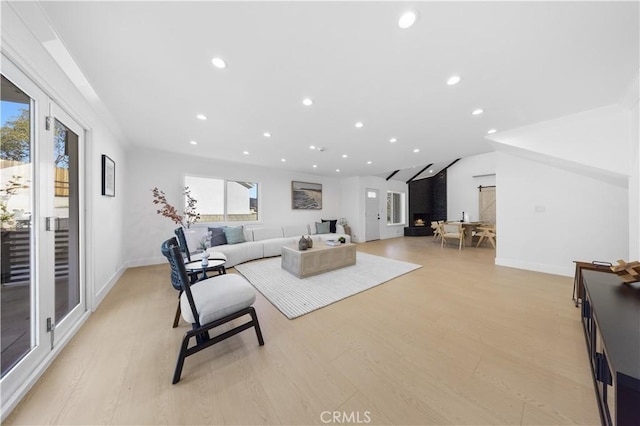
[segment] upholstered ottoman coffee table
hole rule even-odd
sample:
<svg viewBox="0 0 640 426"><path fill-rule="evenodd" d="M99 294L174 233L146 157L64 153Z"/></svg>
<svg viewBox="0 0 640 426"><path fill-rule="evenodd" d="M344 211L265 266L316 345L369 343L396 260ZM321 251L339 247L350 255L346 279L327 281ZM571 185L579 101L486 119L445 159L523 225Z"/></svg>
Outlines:
<svg viewBox="0 0 640 426"><path fill-rule="evenodd" d="M282 253L281 264L283 269L300 278L304 278L337 269L356 264L356 244L348 243L332 246L327 245L322 242L316 242L312 248L303 251L298 250L297 246L282 246Z"/></svg>

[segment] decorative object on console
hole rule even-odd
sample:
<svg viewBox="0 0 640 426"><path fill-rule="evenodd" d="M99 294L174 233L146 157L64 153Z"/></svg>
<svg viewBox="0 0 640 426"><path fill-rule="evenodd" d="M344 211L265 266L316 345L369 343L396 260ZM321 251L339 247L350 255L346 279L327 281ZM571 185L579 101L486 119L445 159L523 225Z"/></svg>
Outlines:
<svg viewBox="0 0 640 426"><path fill-rule="evenodd" d="M331 246L337 246L341 244L340 241L335 240L331 239L325 241L325 244Z"/></svg>
<svg viewBox="0 0 640 426"><path fill-rule="evenodd" d="M322 184L292 181L292 209L303 209L322 210Z"/></svg>
<svg viewBox="0 0 640 426"><path fill-rule="evenodd" d="M634 261L628 263L622 260L617 260L618 265L611 266L611 270L617 274L624 283L631 283L640 281L640 261Z"/></svg>
<svg viewBox="0 0 640 426"><path fill-rule="evenodd" d="M339 236L338 241L340 244L344 244L346 241L347 240L343 237L340 237Z"/></svg>
<svg viewBox="0 0 640 426"><path fill-rule="evenodd" d="M302 251L307 250L308 246L307 240L305 236L301 236L301 237L298 243L298 249Z"/></svg>
<svg viewBox="0 0 640 426"><path fill-rule="evenodd" d="M311 237L309 236L306 237L307 246L308 248L312 248L313 246L313 241Z"/></svg>
<svg viewBox="0 0 640 426"><path fill-rule="evenodd" d="M183 193L187 200L187 205L185 208L184 215L180 215L175 207L168 203L165 193L156 187L152 188L153 198L153 204L159 204L163 207L155 212L170 219L175 223L187 229L189 229L191 225L195 223L200 219L200 215L197 211L196 207L197 201L191 196L189 187L183 187Z"/></svg>

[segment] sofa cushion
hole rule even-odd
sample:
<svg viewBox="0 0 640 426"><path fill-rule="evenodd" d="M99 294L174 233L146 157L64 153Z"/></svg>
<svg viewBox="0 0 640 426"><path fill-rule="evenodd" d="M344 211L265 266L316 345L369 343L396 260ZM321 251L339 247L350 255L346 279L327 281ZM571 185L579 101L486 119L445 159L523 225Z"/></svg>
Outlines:
<svg viewBox="0 0 640 426"><path fill-rule="evenodd" d="M328 222L329 224L329 232L332 233L336 233L336 228L337 220L325 220L323 219L321 220L324 224L324 222Z"/></svg>
<svg viewBox="0 0 640 426"><path fill-rule="evenodd" d="M330 225L328 222L324 222L320 223L316 222L315 224L316 228L316 233L319 234L328 234L330 231Z"/></svg>
<svg viewBox="0 0 640 426"><path fill-rule="evenodd" d="M239 226L235 227L224 227L224 233L228 244L236 244L245 242L244 231L243 226Z"/></svg>
<svg viewBox="0 0 640 426"><path fill-rule="evenodd" d="M283 238L283 233L281 228L252 228L253 237L253 241L261 241L276 238Z"/></svg>
<svg viewBox="0 0 640 426"><path fill-rule="evenodd" d="M210 246L212 247L227 244L227 242L224 231L224 228L220 227L209 227L208 230L210 234Z"/></svg>
<svg viewBox="0 0 640 426"><path fill-rule="evenodd" d="M285 226L283 227L283 231L284 237L292 237L304 235L309 235L309 230L307 225L301 225L297 226Z"/></svg>
<svg viewBox="0 0 640 426"><path fill-rule="evenodd" d="M199 315L199 323L205 324L216 320L250 306L254 303L256 297L255 290L245 278L236 274L223 274L197 283L191 286L191 290L196 308ZM196 322L185 292L180 297L181 310L183 318L190 323Z"/></svg>

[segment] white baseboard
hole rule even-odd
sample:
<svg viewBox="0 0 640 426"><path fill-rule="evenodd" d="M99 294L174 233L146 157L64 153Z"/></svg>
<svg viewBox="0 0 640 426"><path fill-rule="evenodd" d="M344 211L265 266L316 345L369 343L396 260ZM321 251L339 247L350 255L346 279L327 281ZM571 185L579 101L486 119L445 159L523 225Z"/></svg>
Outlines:
<svg viewBox="0 0 640 426"><path fill-rule="evenodd" d="M572 277L574 276L575 269L573 264L565 266L553 265L528 262L517 259L501 258L496 258L495 263L496 265L545 273L563 276Z"/></svg>

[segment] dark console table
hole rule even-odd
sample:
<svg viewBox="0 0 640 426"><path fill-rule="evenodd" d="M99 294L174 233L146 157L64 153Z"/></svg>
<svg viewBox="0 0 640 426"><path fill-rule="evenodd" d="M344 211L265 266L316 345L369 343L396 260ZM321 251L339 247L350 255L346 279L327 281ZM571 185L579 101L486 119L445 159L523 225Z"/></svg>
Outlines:
<svg viewBox="0 0 640 426"><path fill-rule="evenodd" d="M607 272L583 271L584 288L582 308L582 319L602 424L622 426L631 425L640 425L640 290L622 282L618 276Z"/></svg>

